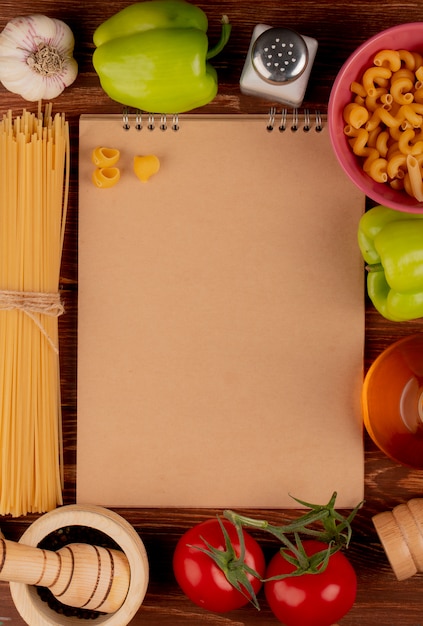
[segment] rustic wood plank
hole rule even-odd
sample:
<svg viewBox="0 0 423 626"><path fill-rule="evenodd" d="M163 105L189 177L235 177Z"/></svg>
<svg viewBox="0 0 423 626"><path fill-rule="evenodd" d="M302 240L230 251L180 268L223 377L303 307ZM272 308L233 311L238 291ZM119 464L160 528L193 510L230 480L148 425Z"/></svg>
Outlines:
<svg viewBox="0 0 423 626"><path fill-rule="evenodd" d="M196 2L209 16L211 41L218 37L220 15L227 13L233 25L232 37L226 49L215 61L220 84L219 96L201 112L259 113L268 112L269 102L240 94L238 83L253 27L259 22L290 27L319 40L319 49L303 106L326 109L331 86L338 70L351 52L371 35L397 23L421 20L420 3L405 1L376 3L372 0L343 1L305 0L299 4L293 0L249 0L245 1ZM62 269L61 287L67 313L60 319L60 339L65 467L65 503L73 503L75 496L76 429L77 402L76 391L77 355L76 351L78 282L77 265L78 192L77 188L78 120L81 113L119 113L122 109L102 92L91 62L93 48L92 35L98 23L130 3L118 0L106 3L95 0L82 5L71 0L21 0L18 8L14 1L8 0L1 5L0 29L13 16L39 12L62 19L72 28L76 39L75 55L78 61L80 73L75 83L54 102L54 110L66 112L71 125L72 147L72 170L69 215ZM366 503L356 518L354 539L349 553L358 573L359 585L357 601L351 612L341 621L344 626L379 624L383 625L412 626L422 623L421 580L418 576L399 584L390 569L371 522L372 515L420 495L423 490L422 474L397 465L385 457L366 436ZM249 607L224 616L207 613L191 604L178 589L171 572L172 552L178 538L185 529L200 521L216 514L216 510L188 510L120 509L120 513L132 523L145 541L151 563L151 582L145 603L132 624L148 625L207 624L211 626L271 625L277 623L264 603L261 614ZM365 370L384 348L400 337L423 330L423 320L400 324L387 322L366 302L366 325ZM6 583L0 583L0 624L24 625L14 607ZM17 519L1 518L0 526L6 537L16 540L37 515ZM2 112L11 107L18 114L24 106L36 108L0 87ZM266 511L266 516L272 521L295 516L295 511ZM267 555L277 548L273 541L267 539L263 542Z"/></svg>

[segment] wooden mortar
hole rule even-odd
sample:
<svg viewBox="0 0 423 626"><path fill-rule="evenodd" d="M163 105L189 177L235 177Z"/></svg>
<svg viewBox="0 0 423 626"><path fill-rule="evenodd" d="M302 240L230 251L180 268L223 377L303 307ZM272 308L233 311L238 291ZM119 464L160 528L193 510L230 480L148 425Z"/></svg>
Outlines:
<svg viewBox="0 0 423 626"><path fill-rule="evenodd" d="M116 513L103 507L91 505L70 505L61 507L47 513L38 519L25 531L18 542L30 546L37 547L44 538L62 528L76 526L81 526L91 528L101 532L115 542L126 556L130 569L129 588L124 601L116 612L98 616L94 621L94 625L123 626L129 624L143 602L147 589L148 584L149 568L147 556L144 545L136 531L126 520ZM17 582L10 582L10 588L12 597L17 610L25 622L30 626L57 626L60 618L60 626L68 626L81 625L82 620L78 617L70 617L57 613L44 602L39 595L35 586Z"/></svg>

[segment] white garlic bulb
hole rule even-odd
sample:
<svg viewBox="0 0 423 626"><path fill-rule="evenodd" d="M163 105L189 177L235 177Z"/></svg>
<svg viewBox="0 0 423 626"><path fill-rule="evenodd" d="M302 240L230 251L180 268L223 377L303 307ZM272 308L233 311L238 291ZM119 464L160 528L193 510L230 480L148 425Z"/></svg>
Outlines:
<svg viewBox="0 0 423 626"><path fill-rule="evenodd" d="M0 34L0 81L6 89L21 96L27 101L49 100L56 97L76 79L78 68L76 61L73 57L74 39L72 31L63 21L38 14L13 18Z"/></svg>

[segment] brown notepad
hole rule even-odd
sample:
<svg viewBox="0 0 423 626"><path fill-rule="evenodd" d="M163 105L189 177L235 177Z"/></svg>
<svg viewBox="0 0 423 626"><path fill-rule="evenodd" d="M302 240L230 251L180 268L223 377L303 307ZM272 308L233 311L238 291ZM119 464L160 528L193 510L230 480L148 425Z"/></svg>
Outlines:
<svg viewBox="0 0 423 626"><path fill-rule="evenodd" d="M364 197L343 174L331 150L327 128L291 131L266 130L267 116L180 116L178 131L161 128L136 130L134 117L125 132L120 116L81 116L80 127L78 398L77 501L108 506L155 507L297 507L289 495L323 504L336 489L339 507L353 507L363 498L363 438L359 399L362 380L364 332L364 288L363 265L356 242L357 225L364 208ZM120 182L109 190L93 186L91 153L98 146L120 148ZM144 184L133 173L134 155L156 154L162 164L158 173Z"/></svg>

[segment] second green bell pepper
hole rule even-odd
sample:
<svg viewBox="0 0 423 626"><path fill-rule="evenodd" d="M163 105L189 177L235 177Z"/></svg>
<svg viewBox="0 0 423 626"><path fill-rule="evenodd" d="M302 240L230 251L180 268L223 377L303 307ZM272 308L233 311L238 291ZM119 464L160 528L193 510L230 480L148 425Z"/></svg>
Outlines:
<svg viewBox="0 0 423 626"><path fill-rule="evenodd" d="M358 232L358 244L363 257L367 265L367 289L369 297L377 310L387 319L394 321L405 321L423 317L423 215L398 211L379 205L366 212L360 220Z"/></svg>
<svg viewBox="0 0 423 626"><path fill-rule="evenodd" d="M93 64L105 92L114 100L124 105L148 112L164 114L177 114L205 105L217 95L217 73L208 60L220 51L228 41L231 27L225 15L222 21L222 33L220 41L212 50L208 50L208 38L206 33L208 25L207 17L201 9L183 0L148 0L130 5L107 20L98 27L93 38L96 48L93 55Z"/></svg>

